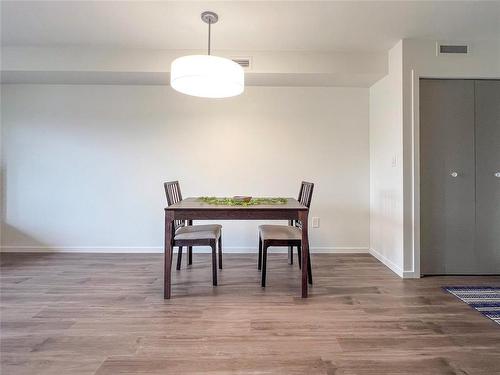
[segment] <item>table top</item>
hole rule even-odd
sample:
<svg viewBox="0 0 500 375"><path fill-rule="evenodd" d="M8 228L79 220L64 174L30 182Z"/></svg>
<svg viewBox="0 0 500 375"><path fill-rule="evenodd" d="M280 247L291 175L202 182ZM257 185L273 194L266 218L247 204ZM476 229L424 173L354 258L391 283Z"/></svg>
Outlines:
<svg viewBox="0 0 500 375"><path fill-rule="evenodd" d="M288 201L283 204L269 204L247 205L248 206L240 205L216 205L207 203L200 200L199 197L191 197L183 199L182 201L165 208L165 210L298 210L300 211L309 209L294 198L284 198Z"/></svg>

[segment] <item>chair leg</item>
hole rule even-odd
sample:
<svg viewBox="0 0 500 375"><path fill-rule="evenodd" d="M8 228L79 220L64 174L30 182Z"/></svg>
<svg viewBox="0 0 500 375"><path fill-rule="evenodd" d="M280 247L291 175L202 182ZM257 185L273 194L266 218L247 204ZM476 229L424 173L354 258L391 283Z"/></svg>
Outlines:
<svg viewBox="0 0 500 375"><path fill-rule="evenodd" d="M212 261L213 281L213 286L217 286L217 259L216 246L216 242L215 240L211 243L212 253Z"/></svg>
<svg viewBox="0 0 500 375"><path fill-rule="evenodd" d="M308 280L309 284L313 285L312 274L312 268L311 261L310 252L309 250L308 257L307 265L308 271Z"/></svg>
<svg viewBox="0 0 500 375"><path fill-rule="evenodd" d="M221 234L218 240L218 265L219 269L222 269L222 234Z"/></svg>
<svg viewBox="0 0 500 375"><path fill-rule="evenodd" d="M266 243L264 242L263 246L262 259L262 275L261 286L264 287L266 286L266 274L267 256L267 249L268 247Z"/></svg>
<svg viewBox="0 0 500 375"><path fill-rule="evenodd" d="M298 260L299 268L300 270L302 265L301 250L301 245L298 245L297 248Z"/></svg>
<svg viewBox="0 0 500 375"><path fill-rule="evenodd" d="M258 270L261 270L262 268L262 240L259 234L259 246L258 263Z"/></svg>
<svg viewBox="0 0 500 375"><path fill-rule="evenodd" d="M192 246L188 246L187 250L188 248L187 254L188 252L187 263L188 265L192 265L192 256L193 252L192 250ZM188 220L187 223L188 226L192 226L193 224L193 220Z"/></svg>
<svg viewBox="0 0 500 375"><path fill-rule="evenodd" d="M181 269L182 255L183 246L179 246L178 249L177 264L176 269L179 270Z"/></svg>

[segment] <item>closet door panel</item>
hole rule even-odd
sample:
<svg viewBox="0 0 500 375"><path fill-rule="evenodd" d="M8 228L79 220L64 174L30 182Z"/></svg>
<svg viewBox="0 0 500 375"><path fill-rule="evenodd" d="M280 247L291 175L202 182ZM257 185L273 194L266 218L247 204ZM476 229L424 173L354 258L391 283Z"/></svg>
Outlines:
<svg viewBox="0 0 500 375"><path fill-rule="evenodd" d="M475 104L476 118L475 124L476 146L476 247L479 264L479 273L500 273L500 175L495 175L500 172L500 80L477 80L475 84Z"/></svg>
<svg viewBox="0 0 500 375"><path fill-rule="evenodd" d="M420 83L420 151L421 163L420 167L421 183L421 269L423 274L462 274L475 272L477 260L474 249L475 219L475 180L474 145L474 81L466 80L430 80L422 79Z"/></svg>

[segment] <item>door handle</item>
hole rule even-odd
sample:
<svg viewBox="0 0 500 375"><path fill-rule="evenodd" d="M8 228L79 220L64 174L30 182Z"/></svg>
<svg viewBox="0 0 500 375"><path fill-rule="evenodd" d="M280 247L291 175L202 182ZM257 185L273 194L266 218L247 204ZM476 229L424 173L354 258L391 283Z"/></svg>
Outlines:
<svg viewBox="0 0 500 375"><path fill-rule="evenodd" d="M454 171L450 173L450 176L454 178L456 178L458 175L458 173Z"/></svg>
<svg viewBox="0 0 500 375"><path fill-rule="evenodd" d="M495 177L500 178L500 172L495 172L494 175Z"/></svg>

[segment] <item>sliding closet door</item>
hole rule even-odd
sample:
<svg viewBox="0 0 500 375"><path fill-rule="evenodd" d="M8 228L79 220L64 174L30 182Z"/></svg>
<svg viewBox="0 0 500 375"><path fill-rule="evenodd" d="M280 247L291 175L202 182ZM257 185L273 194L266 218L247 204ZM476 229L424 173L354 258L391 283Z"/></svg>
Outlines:
<svg viewBox="0 0 500 375"><path fill-rule="evenodd" d="M476 272L477 257L474 248L475 222L475 180L474 135L474 80L420 80L420 167L421 185L420 189L421 201L421 270L423 274L463 274Z"/></svg>
<svg viewBox="0 0 500 375"><path fill-rule="evenodd" d="M479 266L478 273L500 273L500 80L477 80L475 84L475 102L476 120L475 124L476 144L476 247L478 255Z"/></svg>

